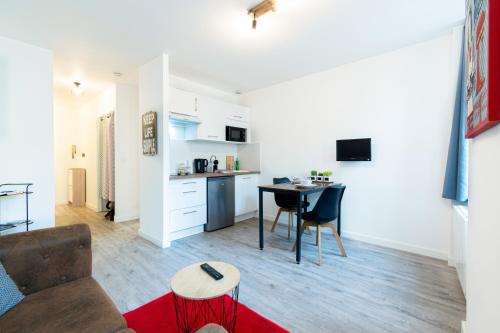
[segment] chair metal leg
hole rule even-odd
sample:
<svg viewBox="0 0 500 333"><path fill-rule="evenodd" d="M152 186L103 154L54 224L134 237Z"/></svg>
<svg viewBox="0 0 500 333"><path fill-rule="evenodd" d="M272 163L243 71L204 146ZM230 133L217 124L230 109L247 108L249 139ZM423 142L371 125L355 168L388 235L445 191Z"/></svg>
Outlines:
<svg viewBox="0 0 500 333"><path fill-rule="evenodd" d="M292 219L292 213L290 210L288 213L288 240L290 240L291 236Z"/></svg>
<svg viewBox="0 0 500 333"><path fill-rule="evenodd" d="M273 233L276 227L280 216L282 211L282 208L279 208L277 215L271 229L271 233L272 231Z"/></svg>
<svg viewBox="0 0 500 333"><path fill-rule="evenodd" d="M345 250L341 239L339 235L338 234L336 227L332 224L328 224L329 228L331 229L334 236L337 242L339 248L341 252L343 257L347 257L346 251Z"/></svg>
<svg viewBox="0 0 500 333"><path fill-rule="evenodd" d="M322 264L322 260L321 245L321 228L319 224L317 226L317 240L318 250L319 266L323 265Z"/></svg>
<svg viewBox="0 0 500 333"><path fill-rule="evenodd" d="M301 235L303 234L306 227L307 222L305 220L301 227ZM294 244L292 248L292 252L294 252L296 249L297 243L297 239L294 243Z"/></svg>

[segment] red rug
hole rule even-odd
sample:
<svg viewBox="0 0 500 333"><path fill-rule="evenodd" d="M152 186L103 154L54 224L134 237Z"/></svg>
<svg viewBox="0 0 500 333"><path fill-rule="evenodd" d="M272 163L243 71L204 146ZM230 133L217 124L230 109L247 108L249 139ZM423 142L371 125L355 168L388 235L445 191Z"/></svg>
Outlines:
<svg viewBox="0 0 500 333"><path fill-rule="evenodd" d="M173 296L172 292L163 296L134 310L124 314L128 327L134 330L138 333L178 333ZM250 309L241 303L239 303L237 311L236 333L283 333L290 332Z"/></svg>

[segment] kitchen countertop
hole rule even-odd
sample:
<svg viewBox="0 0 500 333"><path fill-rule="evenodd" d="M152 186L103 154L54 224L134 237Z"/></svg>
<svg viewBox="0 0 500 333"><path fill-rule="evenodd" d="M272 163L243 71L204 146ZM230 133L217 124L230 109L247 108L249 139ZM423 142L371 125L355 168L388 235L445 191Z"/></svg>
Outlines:
<svg viewBox="0 0 500 333"><path fill-rule="evenodd" d="M208 172L206 173L195 173L187 175L180 176L176 175L170 175L170 180L184 179L197 178L209 178L214 177L235 176L239 175L256 174L260 174L260 171L237 171L235 172L213 173Z"/></svg>

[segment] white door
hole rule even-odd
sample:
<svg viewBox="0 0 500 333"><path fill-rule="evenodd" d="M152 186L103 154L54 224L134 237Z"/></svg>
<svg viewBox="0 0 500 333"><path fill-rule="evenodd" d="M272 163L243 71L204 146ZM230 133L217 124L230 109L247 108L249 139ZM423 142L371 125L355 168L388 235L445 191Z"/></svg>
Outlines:
<svg viewBox="0 0 500 333"><path fill-rule="evenodd" d="M196 106L196 95L193 93L185 91L172 87L170 87L169 94L169 110L170 112L184 115L197 116L198 114Z"/></svg>

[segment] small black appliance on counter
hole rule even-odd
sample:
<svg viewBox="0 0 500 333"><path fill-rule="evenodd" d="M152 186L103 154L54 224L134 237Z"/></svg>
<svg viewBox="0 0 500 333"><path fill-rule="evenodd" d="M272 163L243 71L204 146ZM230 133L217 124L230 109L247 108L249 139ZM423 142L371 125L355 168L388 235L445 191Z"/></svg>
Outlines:
<svg viewBox="0 0 500 333"><path fill-rule="evenodd" d="M206 159L194 159L194 169L195 173L205 173L207 172L208 160Z"/></svg>

